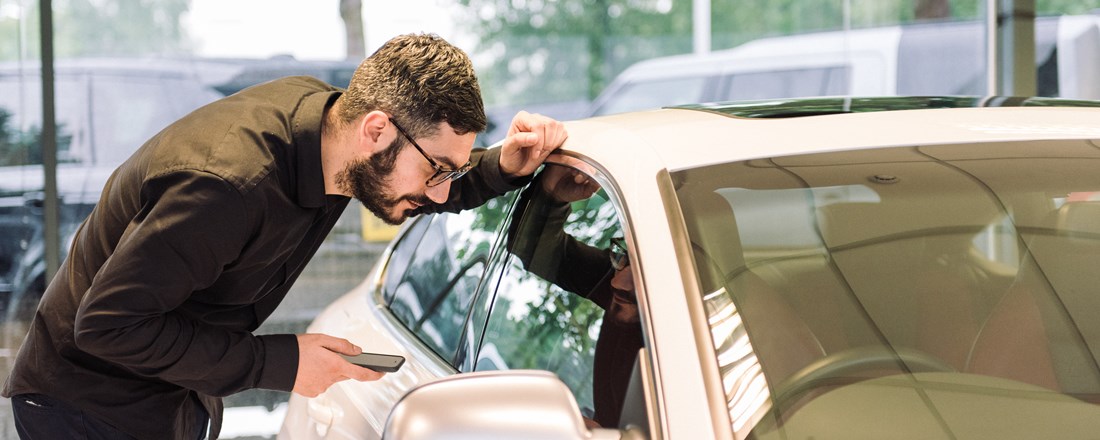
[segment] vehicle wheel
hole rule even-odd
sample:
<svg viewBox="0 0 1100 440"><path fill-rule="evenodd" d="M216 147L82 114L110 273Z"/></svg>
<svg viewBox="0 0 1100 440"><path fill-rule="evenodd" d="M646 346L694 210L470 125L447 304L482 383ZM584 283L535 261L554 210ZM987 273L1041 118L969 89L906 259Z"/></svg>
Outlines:
<svg viewBox="0 0 1100 440"><path fill-rule="evenodd" d="M881 346L868 346L852 348L828 355L806 366L788 378L777 389L776 402L786 402L790 399L798 397L829 379L843 377L857 372L890 369L901 369L910 373L923 372L955 372L956 369L944 361L928 353L908 348L889 348Z"/></svg>

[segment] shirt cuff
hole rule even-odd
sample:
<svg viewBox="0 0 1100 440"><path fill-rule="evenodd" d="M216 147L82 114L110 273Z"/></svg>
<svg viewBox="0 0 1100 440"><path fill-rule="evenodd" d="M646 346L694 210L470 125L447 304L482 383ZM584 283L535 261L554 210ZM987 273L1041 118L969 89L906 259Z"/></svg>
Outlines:
<svg viewBox="0 0 1100 440"><path fill-rule="evenodd" d="M478 166L483 168L482 174L485 181L490 187L494 191L501 194L517 189L526 185L532 180L532 176L522 176L510 179L504 175L500 168L499 163L501 151L501 147L495 147L487 150L481 157Z"/></svg>
<svg viewBox="0 0 1100 440"><path fill-rule="evenodd" d="M289 392L293 390L299 362L298 342L296 335L280 334L278 335L264 335L258 337L263 346L264 352L263 365L257 385L258 388Z"/></svg>

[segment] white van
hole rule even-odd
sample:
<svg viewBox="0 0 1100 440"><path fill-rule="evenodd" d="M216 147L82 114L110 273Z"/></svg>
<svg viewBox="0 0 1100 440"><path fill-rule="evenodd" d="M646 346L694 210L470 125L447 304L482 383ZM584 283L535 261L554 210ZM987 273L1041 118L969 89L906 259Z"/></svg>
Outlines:
<svg viewBox="0 0 1100 440"><path fill-rule="evenodd" d="M698 55L694 54L656 58L639 62L624 70L593 103L589 114L599 115L688 103L814 96L986 95L986 50L984 21L930 23L804 34L755 40L732 49ZM1037 17L1035 29L1038 93L1042 96L1100 100L1100 15Z"/></svg>

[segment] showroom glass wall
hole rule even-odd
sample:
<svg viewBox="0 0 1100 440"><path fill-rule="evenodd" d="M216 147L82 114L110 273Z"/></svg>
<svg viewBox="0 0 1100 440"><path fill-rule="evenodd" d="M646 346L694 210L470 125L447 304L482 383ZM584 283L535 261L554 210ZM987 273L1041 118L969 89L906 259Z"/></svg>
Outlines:
<svg viewBox="0 0 1100 440"><path fill-rule="evenodd" d="M984 94L989 88L986 0L711 0L709 47L696 47L691 0L416 0L396 2L273 0L56 0L52 5L56 129L44 128L56 138L57 254L62 259L73 231L95 203L106 176L150 135L191 109L252 84L291 74L310 74L335 84L345 84L362 56L396 33L437 32L469 52L478 68L492 125L481 144L498 141L515 111L522 108L569 120L598 112L600 104L617 99L625 109L713 98L688 92L709 87L721 99L746 99L823 94ZM0 318L4 321L0 357L4 369L18 345L48 275L45 218L51 200L46 194L41 140L43 136L39 0L0 0ZM1035 0L1035 76L1039 95L1100 99L1100 0ZM391 233L352 206L284 302L258 333L303 332L307 322L334 298L361 282ZM615 84L614 79L637 61L695 52L699 58L730 56L735 74L719 77L706 69L682 74L677 87ZM231 397L224 437L271 437L277 429L285 393L254 391ZM13 439L9 414L0 415L0 436ZM824 46L841 48L833 60L821 56Z"/></svg>

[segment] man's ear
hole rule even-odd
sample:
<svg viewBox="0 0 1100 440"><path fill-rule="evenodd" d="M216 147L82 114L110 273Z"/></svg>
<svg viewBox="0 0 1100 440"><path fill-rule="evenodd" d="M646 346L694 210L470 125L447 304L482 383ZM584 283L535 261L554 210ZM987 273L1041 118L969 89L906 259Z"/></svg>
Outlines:
<svg viewBox="0 0 1100 440"><path fill-rule="evenodd" d="M388 115L381 111L370 111L365 115L357 129L359 143L358 147L363 151L372 154L385 148L390 142L384 134L384 130L390 123Z"/></svg>

